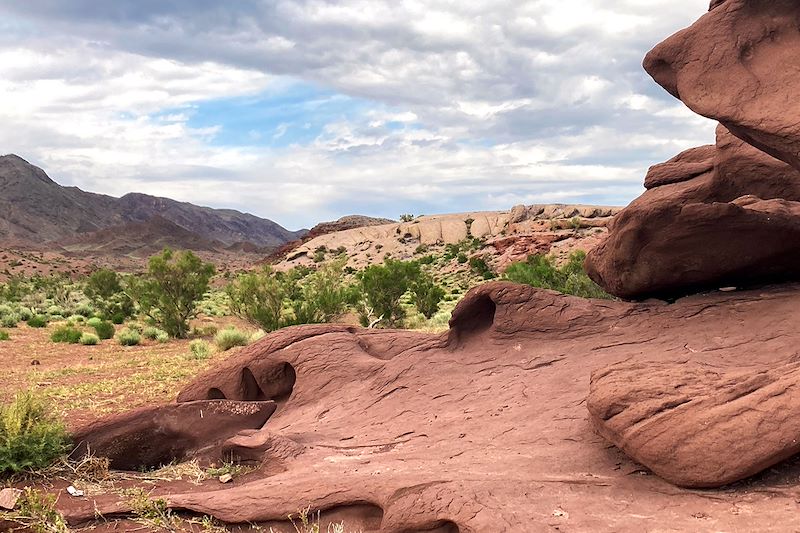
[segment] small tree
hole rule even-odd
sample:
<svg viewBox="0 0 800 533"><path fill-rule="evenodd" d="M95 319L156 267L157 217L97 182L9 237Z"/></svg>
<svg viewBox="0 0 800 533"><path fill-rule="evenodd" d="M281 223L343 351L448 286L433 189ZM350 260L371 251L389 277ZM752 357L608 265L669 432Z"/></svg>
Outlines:
<svg viewBox="0 0 800 533"><path fill-rule="evenodd" d="M411 291L414 303L419 312L429 319L438 312L440 303L445 295L445 291L435 283L434 279L428 274L423 272L411 286Z"/></svg>
<svg viewBox="0 0 800 533"><path fill-rule="evenodd" d="M134 307L130 297L124 291L120 277L115 271L103 268L92 273L87 280L84 289L85 295L91 300L93 305L107 320L116 316L126 318L133 314Z"/></svg>
<svg viewBox="0 0 800 533"><path fill-rule="evenodd" d="M391 327L397 326L405 316L405 312L400 304L400 300L420 274L420 265L415 262L407 262L386 258L384 265L372 265L368 267L358 275L360 289L363 297L361 323L367 326L370 321L370 317L364 310L370 310L370 315L380 318Z"/></svg>
<svg viewBox="0 0 800 533"><path fill-rule="evenodd" d="M214 266L204 262L190 251L174 253L167 247L162 253L150 258L147 273L140 277L131 279L128 284L128 292L144 314L148 316L170 335L179 338L185 338L189 330L188 320L197 314L196 304L209 289L209 282L215 271Z"/></svg>
<svg viewBox="0 0 800 533"><path fill-rule="evenodd" d="M317 271L297 281L301 284L298 290L290 291L297 295L292 301L292 307L295 317L295 323L300 324L327 323L344 313L348 305L353 299L353 290L345 281L344 269L347 259L341 258L321 266Z"/></svg>
<svg viewBox="0 0 800 533"><path fill-rule="evenodd" d="M230 307L233 313L252 324L268 332L273 331L282 327L283 302L286 295L285 286L274 276L270 267L265 267L262 272L244 274L227 286L226 292L230 300Z"/></svg>

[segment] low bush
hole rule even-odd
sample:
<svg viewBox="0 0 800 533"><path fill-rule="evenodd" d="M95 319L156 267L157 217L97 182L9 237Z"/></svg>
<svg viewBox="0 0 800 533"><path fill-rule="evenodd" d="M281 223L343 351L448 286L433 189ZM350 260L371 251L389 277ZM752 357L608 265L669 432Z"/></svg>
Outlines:
<svg viewBox="0 0 800 533"><path fill-rule="evenodd" d="M211 348L208 342L200 339L196 339L191 341L189 345L190 351L190 355L192 359L203 360L208 359L211 354Z"/></svg>
<svg viewBox="0 0 800 533"><path fill-rule="evenodd" d="M8 332L0 330L0 341L6 341L10 340L10 336Z"/></svg>
<svg viewBox="0 0 800 533"><path fill-rule="evenodd" d="M117 332L116 338L119 344L123 346L135 346L141 343L141 337L138 331L128 328L124 328L118 334Z"/></svg>
<svg viewBox="0 0 800 533"><path fill-rule="evenodd" d="M47 309L47 314L51 316L58 316L62 317L66 314L64 310L60 307L55 305L51 306Z"/></svg>
<svg viewBox="0 0 800 533"><path fill-rule="evenodd" d="M8 328L12 328L16 327L20 319L19 315L15 313L11 313L0 318L0 326Z"/></svg>
<svg viewBox="0 0 800 533"><path fill-rule="evenodd" d="M64 325L66 326L61 326L54 330L50 337L51 341L59 343L66 343L75 344L79 343L82 335L82 332L72 326Z"/></svg>
<svg viewBox="0 0 800 533"><path fill-rule="evenodd" d="M83 304L76 307L74 311L75 315L80 315L85 318L93 317L95 311L91 305Z"/></svg>
<svg viewBox="0 0 800 533"><path fill-rule="evenodd" d="M161 342L166 342L169 338L168 334L164 331L158 328L154 327L146 327L142 332L142 336L147 339L151 340L155 340Z"/></svg>
<svg viewBox="0 0 800 533"><path fill-rule="evenodd" d="M79 341L81 345L95 345L99 344L100 340L96 334L85 332L80 337Z"/></svg>
<svg viewBox="0 0 800 533"><path fill-rule="evenodd" d="M215 345L222 351L226 351L234 347L247 345L250 337L248 333L233 327L229 327L221 331L215 336L214 341Z"/></svg>
<svg viewBox="0 0 800 533"><path fill-rule="evenodd" d="M74 314L76 315L71 315L68 319L69 322L77 324L83 324L86 320L85 316L78 314Z"/></svg>
<svg viewBox="0 0 800 533"><path fill-rule="evenodd" d="M195 327L191 331L191 336L196 337L212 337L217 334L218 330L217 326L211 325L204 325Z"/></svg>
<svg viewBox="0 0 800 533"><path fill-rule="evenodd" d="M67 451L68 439L64 425L53 413L49 405L28 391L17 394L11 404L0 406L0 474L17 473L46 467Z"/></svg>
<svg viewBox="0 0 800 533"><path fill-rule="evenodd" d="M106 321L92 322L93 319L89 321L89 325L93 328L100 339L104 340L113 338L115 333L115 329L114 325L110 322Z"/></svg>
<svg viewBox="0 0 800 533"><path fill-rule="evenodd" d="M93 317L88 319L86 323L88 326L93 328L98 325L104 322L103 321L102 319L98 317Z"/></svg>
<svg viewBox="0 0 800 533"><path fill-rule="evenodd" d="M606 293L588 277L583 268L586 255L584 251L576 251L571 254L566 264L559 268L554 263L552 259L543 255L532 255L524 262L514 263L507 268L503 278L513 282L530 285L536 287L554 290L567 294L588 298L611 299L612 297Z"/></svg>
<svg viewBox="0 0 800 533"><path fill-rule="evenodd" d="M28 319L27 323L29 327L36 328L45 328L48 324L48 318L44 315L36 315Z"/></svg>
<svg viewBox="0 0 800 533"><path fill-rule="evenodd" d="M30 308L26 307L20 307L17 312L20 318L20 320L27 322L29 320L33 317L33 312Z"/></svg>
<svg viewBox="0 0 800 533"><path fill-rule="evenodd" d="M10 314L14 313L14 312L13 308L9 305L5 304L0 304L0 317L3 317Z"/></svg>

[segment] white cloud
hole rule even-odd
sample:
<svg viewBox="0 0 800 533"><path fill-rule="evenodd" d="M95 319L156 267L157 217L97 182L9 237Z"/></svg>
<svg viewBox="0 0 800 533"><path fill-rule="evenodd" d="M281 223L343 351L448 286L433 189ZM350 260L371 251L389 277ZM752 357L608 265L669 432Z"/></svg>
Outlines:
<svg viewBox="0 0 800 533"><path fill-rule="evenodd" d="M713 125L695 116L653 84L639 65L648 47L702 14L708 1L438 0L285 0L226 3L204 0L153 3L124 0L115 3L0 0L0 19L6 20L0 45L0 151L16 152L46 167L54 177L93 190L115 194L136 190L207 204L242 208L296 227L373 205L373 214L397 215L408 204L424 204L436 209L498 208L504 202L613 197L623 202L639 192L645 167L681 150L713 139ZM240 146L219 145L220 125L191 128L191 118L208 100L272 93L289 95L298 81L313 83L340 94L306 101L307 113L321 112L346 96L367 102L358 113L332 119L314 141L277 149L264 144L312 127L309 117L245 131L249 142Z"/></svg>

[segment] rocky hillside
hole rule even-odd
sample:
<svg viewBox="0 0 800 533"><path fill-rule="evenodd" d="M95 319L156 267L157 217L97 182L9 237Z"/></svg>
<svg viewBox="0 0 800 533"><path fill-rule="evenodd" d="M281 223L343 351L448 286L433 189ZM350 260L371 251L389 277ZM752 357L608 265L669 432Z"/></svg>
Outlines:
<svg viewBox="0 0 800 533"><path fill-rule="evenodd" d="M259 247L278 247L301 236L306 232L289 231L272 221L236 211L213 209L168 199L133 193L119 198L87 192L75 187L64 187L49 178L43 170L14 155L0 156L0 241L24 241L35 243L60 242L74 237L129 224L145 223L154 217L159 217L194 235L190 240L220 241L225 247L247 242Z"/></svg>
<svg viewBox="0 0 800 533"><path fill-rule="evenodd" d="M507 211L467 213L423 216L407 222L396 222L352 228L323 234L305 241L285 255L277 264L279 269L312 264L335 254L347 253L349 266L359 269L381 260L388 254L397 259L411 259L457 247L460 252L486 259L496 271L501 271L513 261L523 260L531 253L552 253L563 258L574 249L591 250L606 233L606 226L620 208L589 206L552 205L520 206Z"/></svg>

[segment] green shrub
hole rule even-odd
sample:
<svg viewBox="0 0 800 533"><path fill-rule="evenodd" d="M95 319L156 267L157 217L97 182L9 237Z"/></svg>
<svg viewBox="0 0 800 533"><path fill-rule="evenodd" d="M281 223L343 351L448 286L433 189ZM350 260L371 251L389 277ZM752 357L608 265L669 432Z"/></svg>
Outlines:
<svg viewBox="0 0 800 533"><path fill-rule="evenodd" d="M63 317L66 314L64 310L60 307L56 305L53 305L47 308L47 314L54 317L55 316Z"/></svg>
<svg viewBox="0 0 800 533"><path fill-rule="evenodd" d="M0 341L6 341L10 340L10 336L8 332L0 330Z"/></svg>
<svg viewBox="0 0 800 533"><path fill-rule="evenodd" d="M8 328L15 328L20 320L20 315L13 313L3 316L0 320L0 326Z"/></svg>
<svg viewBox="0 0 800 533"><path fill-rule="evenodd" d="M575 251L570 256L567 263L560 268L555 265L552 259L543 255L532 255L524 262L514 263L509 266L504 274L504 278L513 282L530 285L536 287L554 290L567 294L588 298L612 299L612 297L606 293L590 279L583 269L583 264L587 255L582 251Z"/></svg>
<svg viewBox="0 0 800 533"><path fill-rule="evenodd" d="M208 342L200 339L196 339L191 341L189 346L191 358L199 360L204 360L209 358L211 354L211 348Z"/></svg>
<svg viewBox="0 0 800 533"><path fill-rule="evenodd" d="M127 317L127 315L126 314L119 312L111 315L110 320L113 324L118 325L122 325Z"/></svg>
<svg viewBox="0 0 800 533"><path fill-rule="evenodd" d="M198 337L212 337L217 334L218 330L217 326L211 325L204 325L202 326L194 327L191 332L191 336Z"/></svg>
<svg viewBox="0 0 800 533"><path fill-rule="evenodd" d="M87 326L94 328L98 325L103 323L102 319L98 317L91 317L93 318L89 318L86 322Z"/></svg>
<svg viewBox="0 0 800 533"><path fill-rule="evenodd" d="M115 333L115 329L113 324L107 321L101 321L98 323L92 323L90 324L93 328L100 339L104 340L113 338Z"/></svg>
<svg viewBox="0 0 800 533"><path fill-rule="evenodd" d="M46 403L29 392L22 392L17 395L11 404L0 406L0 474L15 473L47 467L56 459L68 450L68 438L64 425L53 414L51 409Z"/></svg>
<svg viewBox="0 0 800 533"><path fill-rule="evenodd" d="M420 274L419 264L415 262L406 262L398 260L386 259L384 265L371 265L357 275L362 298L361 321L363 325L368 325L372 322L384 322L391 327L398 325L405 316L405 312L400 303L401 298L408 290L411 284L419 278Z"/></svg>
<svg viewBox="0 0 800 533"><path fill-rule="evenodd" d="M469 259L469 264L472 272L481 276L487 280L496 278L496 275L489 266L485 259L481 257L473 257Z"/></svg>
<svg viewBox="0 0 800 533"><path fill-rule="evenodd" d="M468 256L464 253L462 252L457 255L457 262L460 264L464 264L468 262Z"/></svg>
<svg viewBox="0 0 800 533"><path fill-rule="evenodd" d="M5 304L1 304L3 305L0 305L0 318L14 313L14 309L9 305Z"/></svg>
<svg viewBox="0 0 800 533"><path fill-rule="evenodd" d="M100 340L96 334L85 332L80 337L79 341L81 345L95 345L99 344Z"/></svg>
<svg viewBox="0 0 800 533"><path fill-rule="evenodd" d="M75 344L79 343L82 335L81 331L71 326L65 325L57 328L53 332L50 337L51 341L59 343L66 343Z"/></svg>
<svg viewBox="0 0 800 533"><path fill-rule="evenodd" d="M188 320L197 315L197 304L209 290L209 282L215 271L213 264L204 262L190 251L174 253L166 248L161 254L150 258L147 272L140 277L131 279L128 285L128 291L144 313L171 336L179 338L185 338L189 330Z"/></svg>
<svg viewBox="0 0 800 533"><path fill-rule="evenodd" d="M94 308L98 310L103 317L111 320L116 324L121 324L127 318L133 314L134 306L130 297L124 292L121 281L121 277L114 271L107 269L100 269L89 276L85 285L84 292L91 301Z"/></svg>
<svg viewBox="0 0 800 533"><path fill-rule="evenodd" d="M33 312L30 308L26 307L20 307L17 312L20 318L20 320L27 322L29 320L33 317Z"/></svg>
<svg viewBox="0 0 800 533"><path fill-rule="evenodd" d="M159 332L154 340L160 343L167 343L170 339L169 335L164 331L163 330L159 330Z"/></svg>
<svg viewBox="0 0 800 533"><path fill-rule="evenodd" d="M68 321L72 323L83 324L86 320L86 319L83 315L75 314L76 315L71 315L68 319Z"/></svg>
<svg viewBox="0 0 800 533"><path fill-rule="evenodd" d="M135 346L141 343L141 338L140 334L136 331L128 328L124 328L119 332L117 333L116 338L118 343L123 346Z"/></svg>
<svg viewBox="0 0 800 533"><path fill-rule="evenodd" d="M160 342L165 342L169 338L168 334L164 331L158 328L154 327L146 327L142 332L143 337L150 340L166 339Z"/></svg>
<svg viewBox="0 0 800 533"><path fill-rule="evenodd" d="M247 345L249 340L249 334L233 327L229 327L221 331L215 336L214 341L215 345L222 351L226 351L234 347Z"/></svg>
<svg viewBox="0 0 800 533"><path fill-rule="evenodd" d="M445 295L445 291L438 285L435 282L431 276L422 272L417 279L411 284L412 301L420 313L421 313L428 319L432 318L438 311L440 303Z"/></svg>
<svg viewBox="0 0 800 533"><path fill-rule="evenodd" d="M95 311L91 305L86 304L82 304L75 308L74 313L83 317L88 318L93 316Z"/></svg>
<svg viewBox="0 0 800 533"><path fill-rule="evenodd" d="M48 318L44 315L37 315L30 318L27 322L28 326L34 328L45 328L48 324Z"/></svg>

